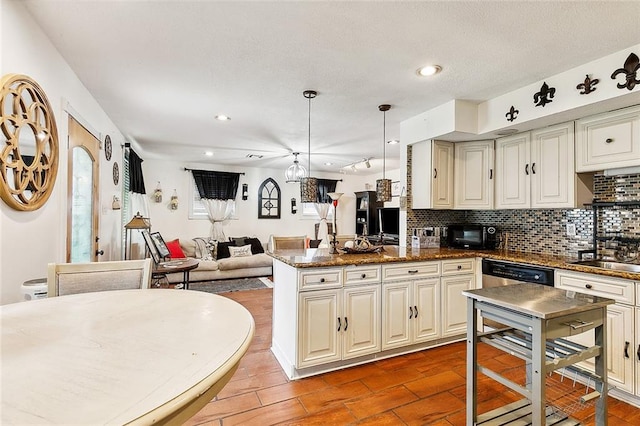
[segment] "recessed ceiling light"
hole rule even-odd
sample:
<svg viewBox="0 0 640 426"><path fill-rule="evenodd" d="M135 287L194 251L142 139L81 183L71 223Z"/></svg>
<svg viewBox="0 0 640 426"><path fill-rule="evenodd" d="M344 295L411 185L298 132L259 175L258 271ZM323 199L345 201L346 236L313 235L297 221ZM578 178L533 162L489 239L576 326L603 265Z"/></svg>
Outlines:
<svg viewBox="0 0 640 426"><path fill-rule="evenodd" d="M328 166L332 166L334 164L331 162L325 162L324 165Z"/></svg>
<svg viewBox="0 0 640 426"><path fill-rule="evenodd" d="M216 115L215 118L216 120L223 121L229 121L231 118L228 116L224 115L220 114L222 115Z"/></svg>
<svg viewBox="0 0 640 426"><path fill-rule="evenodd" d="M392 145L399 144L399 140L391 140L387 141L388 144Z"/></svg>
<svg viewBox="0 0 640 426"><path fill-rule="evenodd" d="M422 77L435 75L435 74L439 73L442 69L442 67L438 65L428 65L420 68L416 71L417 75Z"/></svg>
<svg viewBox="0 0 640 426"><path fill-rule="evenodd" d="M212 156L215 154L211 151L206 151L205 154L207 156Z"/></svg>

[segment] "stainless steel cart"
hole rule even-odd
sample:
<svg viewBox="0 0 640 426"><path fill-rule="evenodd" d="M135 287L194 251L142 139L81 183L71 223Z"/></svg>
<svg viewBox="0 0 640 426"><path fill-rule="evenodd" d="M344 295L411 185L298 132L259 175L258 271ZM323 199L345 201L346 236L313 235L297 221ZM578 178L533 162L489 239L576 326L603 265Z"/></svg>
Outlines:
<svg viewBox="0 0 640 426"><path fill-rule="evenodd" d="M582 398L584 402L589 400L596 405L596 425L607 425L606 385L607 381L606 360L606 305L614 304L614 300L567 291L536 284L515 284L507 286L462 291L468 299L467 312L467 425L520 424L545 425L560 422L564 425L578 424L547 404L545 380L547 374L560 369L575 368L574 364L595 357L595 372L581 371L593 383L594 391ZM478 364L477 345L480 340L524 360L526 371L526 384L522 385ZM479 415L477 415L477 372L482 373L524 396L525 400ZM506 328L489 332L477 332L478 311L482 317L504 324ZM589 331L594 332L595 344L589 348L569 341L566 337Z"/></svg>

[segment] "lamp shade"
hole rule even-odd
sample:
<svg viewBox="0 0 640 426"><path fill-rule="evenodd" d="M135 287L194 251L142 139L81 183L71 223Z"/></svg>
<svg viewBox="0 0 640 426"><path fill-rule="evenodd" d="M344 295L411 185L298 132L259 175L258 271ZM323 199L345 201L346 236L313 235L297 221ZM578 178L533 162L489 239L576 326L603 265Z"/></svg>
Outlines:
<svg viewBox="0 0 640 426"><path fill-rule="evenodd" d="M145 218L141 216L139 212L138 211L131 220L131 221L126 224L125 227L127 229L150 229L151 225L148 218Z"/></svg>
<svg viewBox="0 0 640 426"><path fill-rule="evenodd" d="M391 189L392 183L390 179L378 179L376 182L376 193L378 202L386 202L391 201Z"/></svg>
<svg viewBox="0 0 640 426"><path fill-rule="evenodd" d="M300 180L301 196L301 203L314 203L317 201L318 183L317 178L311 177L305 177Z"/></svg>

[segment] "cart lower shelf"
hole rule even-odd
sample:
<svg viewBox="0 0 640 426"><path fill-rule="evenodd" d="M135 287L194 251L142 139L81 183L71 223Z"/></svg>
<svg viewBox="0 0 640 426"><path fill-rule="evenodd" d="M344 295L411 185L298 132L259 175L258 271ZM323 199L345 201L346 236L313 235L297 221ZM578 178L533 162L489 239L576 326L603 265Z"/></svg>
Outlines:
<svg viewBox="0 0 640 426"><path fill-rule="evenodd" d="M475 424L481 426L515 425L524 426L532 425L532 416L531 401L524 399L498 408L478 416ZM546 417L546 426L569 426L580 425L580 422L571 418L566 414L552 407L548 406L545 411Z"/></svg>

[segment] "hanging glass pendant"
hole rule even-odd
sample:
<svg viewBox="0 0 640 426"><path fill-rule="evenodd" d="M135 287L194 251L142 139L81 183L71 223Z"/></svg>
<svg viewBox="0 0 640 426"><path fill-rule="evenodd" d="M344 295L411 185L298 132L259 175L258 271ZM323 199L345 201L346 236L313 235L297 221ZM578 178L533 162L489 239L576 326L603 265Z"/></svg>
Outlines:
<svg viewBox="0 0 640 426"><path fill-rule="evenodd" d="M317 178L311 177L305 177L300 180L301 196L301 203L314 203L317 201L318 183Z"/></svg>
<svg viewBox="0 0 640 426"><path fill-rule="evenodd" d="M389 179L377 179L376 182L376 193L378 202L386 202L391 201L391 191L392 181Z"/></svg>
<svg viewBox="0 0 640 426"><path fill-rule="evenodd" d="M301 179L307 176L307 170L303 166L299 164L297 157L299 154L297 151L292 154L295 156L294 163L287 168L285 172L286 183L295 183L300 182Z"/></svg>

